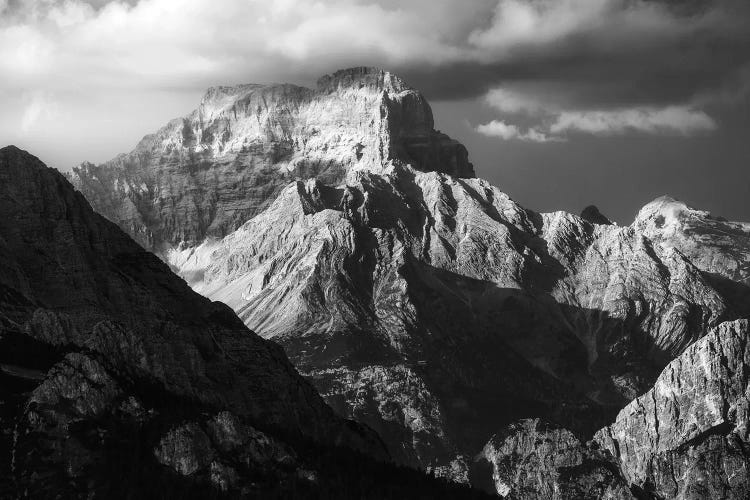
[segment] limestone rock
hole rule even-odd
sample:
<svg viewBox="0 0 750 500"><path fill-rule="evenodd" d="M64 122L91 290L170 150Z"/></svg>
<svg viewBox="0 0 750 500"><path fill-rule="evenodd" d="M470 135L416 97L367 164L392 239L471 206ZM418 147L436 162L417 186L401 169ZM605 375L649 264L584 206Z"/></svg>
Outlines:
<svg viewBox="0 0 750 500"><path fill-rule="evenodd" d="M659 247L676 249L701 270L708 281L726 297L735 317L750 317L750 223L728 221L720 217L713 216L708 212L694 209L668 196L664 196L645 206L638 214L634 225Z"/></svg>
<svg viewBox="0 0 750 500"><path fill-rule="evenodd" d="M620 412L613 424L599 431L594 440L618 459L625 478L643 492L663 498L696 499L701 498L741 499L750 496L750 456L748 452L750 397L748 378L750 371L750 351L748 342L750 331L748 320L723 323L687 349L664 369L652 389L633 401Z"/></svg>
<svg viewBox="0 0 750 500"><path fill-rule="evenodd" d="M169 466L182 475L190 475L211 463L214 455L210 440L197 424L190 423L173 430L162 438L154 452L157 459L161 464Z"/></svg>
<svg viewBox="0 0 750 500"><path fill-rule="evenodd" d="M605 456L591 451L569 431L535 419L515 422L493 437L483 449L480 459L491 464L494 490L502 497L530 499L630 499L634 498L613 462Z"/></svg>
<svg viewBox="0 0 750 500"><path fill-rule="evenodd" d="M750 224L741 222L732 222L720 217L714 217L708 212L694 209L681 202L665 195L646 205L638 214L634 225L645 235L661 246L674 247L688 258L701 270L724 277L737 282L750 283Z"/></svg>
<svg viewBox="0 0 750 500"><path fill-rule="evenodd" d="M293 450L282 442L245 424L237 415L224 411L203 422L191 421L168 431L161 439L154 449L154 454L159 463L172 468L175 472L187 476L202 472L210 476L211 481L225 491L247 480L248 474L240 474L248 468L256 472L262 469L274 470L275 474L295 474L297 469L298 460Z"/></svg>
<svg viewBox="0 0 750 500"><path fill-rule="evenodd" d="M208 237L224 236L261 211L285 185L294 180L315 177L334 185L342 182L351 171L362 169L381 170L388 162L407 162L418 168L437 170L463 177L475 175L466 151L461 144L434 130L432 111L423 96L394 75L374 68L353 68L322 78L316 89L280 84L215 87L208 90L197 109L186 117L174 120L154 134L146 136L133 151L98 166L86 162L72 172L71 180L86 196L97 211L118 224L148 249L159 251L182 245L194 246Z"/></svg>
<svg viewBox="0 0 750 500"><path fill-rule="evenodd" d="M597 207L593 205L590 205L583 209L584 210L580 213L581 218L593 224L606 225L611 225L612 221L602 214Z"/></svg>

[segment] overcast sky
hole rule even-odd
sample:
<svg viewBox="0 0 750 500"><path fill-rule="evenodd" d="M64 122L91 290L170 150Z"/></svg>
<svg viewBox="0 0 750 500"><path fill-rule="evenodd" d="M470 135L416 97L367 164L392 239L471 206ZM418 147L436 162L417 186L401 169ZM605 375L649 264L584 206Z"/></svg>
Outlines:
<svg viewBox="0 0 750 500"><path fill-rule="evenodd" d="M629 223L640 206L665 192L730 219L750 220L750 0L293 0L0 0L0 143L22 146L62 171L84 160L100 162L133 148L139 138L195 108L204 89L210 85L280 81L312 85L319 76L349 66L374 65L393 71L424 92L433 104L438 128L464 142L479 173L525 205L538 210L564 209L577 212L590 202L621 223Z"/></svg>

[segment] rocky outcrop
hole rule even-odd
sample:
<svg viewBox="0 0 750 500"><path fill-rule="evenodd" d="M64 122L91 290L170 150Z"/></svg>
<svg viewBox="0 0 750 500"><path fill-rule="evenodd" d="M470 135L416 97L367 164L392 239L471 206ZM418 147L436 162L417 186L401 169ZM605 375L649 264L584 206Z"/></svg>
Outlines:
<svg viewBox="0 0 750 500"><path fill-rule="evenodd" d="M208 90L197 109L186 117L174 120L154 134L145 137L132 152L99 166L85 163L72 171L71 180L97 211L118 224L148 249L160 252L173 247L198 245L207 237L223 237L262 210L286 184L296 179L318 178L333 186L343 182L349 172L361 169L379 170L390 162L407 162L419 169L437 170L463 177L475 175L463 145L435 130L430 106L421 94L390 73L371 68L352 68L321 78L316 90L285 84L215 87Z"/></svg>
<svg viewBox="0 0 750 500"><path fill-rule="evenodd" d="M316 472L305 469L293 448L278 440L245 424L233 414L224 411L200 423L192 421L172 429L164 435L154 449L154 456L159 463L170 468L182 476L203 477L220 491L239 491L245 496L259 489L248 479L261 475L271 476L283 481L307 480L314 484L316 480Z"/></svg>
<svg viewBox="0 0 750 500"><path fill-rule="evenodd" d="M593 224L605 225L609 225L613 224L611 220L601 213L597 207L593 205L590 205L583 209L584 210L580 213L581 218Z"/></svg>
<svg viewBox="0 0 750 500"><path fill-rule="evenodd" d="M742 499L750 496L750 462L748 424L750 420L750 387L747 376L750 372L749 324L747 319L722 324L691 346L664 369L652 389L633 401L620 412L614 423L595 434L595 441L618 460L624 477L641 491L662 498L697 499L702 498Z"/></svg>
<svg viewBox="0 0 750 500"><path fill-rule="evenodd" d="M494 437L486 444L478 460L488 463L492 470L492 489L502 497L530 499L589 499L593 500L608 499L635 499L614 462L609 455L595 451L584 445L569 431L535 419L516 421Z"/></svg>
<svg viewBox="0 0 750 500"><path fill-rule="evenodd" d="M414 472L400 471L382 462L389 458L378 437L369 429L338 417L288 361L281 348L249 331L228 307L199 296L152 254L144 250L113 224L97 214L60 174L24 151L9 146L0 151L0 308L0 497L65 498L160 497L171 498L216 497L217 491L256 497L303 495L342 498L372 490L409 497L412 487L461 496L467 494Z"/></svg>

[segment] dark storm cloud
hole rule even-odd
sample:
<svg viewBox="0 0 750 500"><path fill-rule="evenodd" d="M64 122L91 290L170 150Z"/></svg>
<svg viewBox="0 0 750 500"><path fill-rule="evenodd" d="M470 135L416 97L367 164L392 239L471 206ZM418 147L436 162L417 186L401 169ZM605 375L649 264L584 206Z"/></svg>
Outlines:
<svg viewBox="0 0 750 500"><path fill-rule="evenodd" d="M548 44L530 42L525 46L517 46L513 52L488 61L465 60L435 65L419 65L400 69L409 80L433 99L464 99L483 95L491 88L501 86L537 87L546 94L553 94L558 103L570 106L618 107L641 105L662 105L684 103L698 95L717 90L738 79L750 62L750 2L666 1L652 1L663 19L651 29L639 30L635 21L630 36L620 34L613 40L605 21L596 29L573 30ZM634 2L608 2L625 6ZM650 21L646 16L640 21L647 25Z"/></svg>
<svg viewBox="0 0 750 500"><path fill-rule="evenodd" d="M564 57L540 57L508 63L482 64L471 62L460 62L437 67L407 67L397 70L413 85L423 91L428 98L439 100L456 100L481 96L493 87L507 85L547 84L549 92L556 88L560 98L571 104L585 104L608 107L647 104L683 102L702 92L716 90L740 77L744 68L750 63L750 51L745 40L743 51L738 39L723 44L720 49L716 43L710 54L701 48L693 51L677 48L673 51L657 50L640 54L600 55L584 55L572 53Z"/></svg>
<svg viewBox="0 0 750 500"><path fill-rule="evenodd" d="M719 125L706 111L716 101L725 100L733 82L742 82L750 63L750 3L731 0L712 2L601 1L521 2L509 0L498 4L492 27L469 39L487 52L479 67L465 62L453 75L471 75L472 86L463 86L448 79L430 78L429 72L415 75L415 80L439 82L427 89L437 97L448 99L472 97L486 93L488 103L502 112L499 118L476 128L478 132L505 140L518 139L540 142L567 139L570 134L614 135L635 132L654 134L685 135L714 131ZM526 129L519 127L518 115L531 116L535 119Z"/></svg>
<svg viewBox="0 0 750 500"><path fill-rule="evenodd" d="M431 98L444 100L512 95L515 100L534 101L540 127L551 127L562 113L601 113L608 110L624 113L620 118L605 115L604 123L613 123L626 116L673 116L658 108L679 107L685 112L702 112L714 93L725 98L732 81L742 81L738 73L750 63L750 2L743 0L475 0L413 0L405 3L392 0L277 0L273 2L244 0L111 0L0 0L0 103L24 103L19 117L26 132L60 114L77 114L68 95L94 93L159 92L167 88L197 90L213 84L279 81L312 83L318 75L348 66L377 65L400 74ZM500 111L515 105L489 100Z"/></svg>

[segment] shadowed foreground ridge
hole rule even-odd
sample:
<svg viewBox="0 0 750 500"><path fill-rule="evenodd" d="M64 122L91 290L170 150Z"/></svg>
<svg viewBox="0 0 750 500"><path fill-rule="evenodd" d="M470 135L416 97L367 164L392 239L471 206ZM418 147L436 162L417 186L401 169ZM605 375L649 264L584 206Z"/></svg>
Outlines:
<svg viewBox="0 0 750 500"><path fill-rule="evenodd" d="M14 146L0 150L0 324L0 497L44 498L169 498L234 496L367 497L402 498L414 495L473 497L466 489L383 463L389 458L378 437L369 429L336 416L289 362L280 347L249 331L227 306L198 296L159 259L145 251L109 221L98 215L59 173Z"/></svg>
<svg viewBox="0 0 750 500"><path fill-rule="evenodd" d="M701 478L721 468L730 450L711 441L660 440L632 420L622 424L641 437L638 456L671 456L646 469L629 453L595 438L605 426L617 426L618 413L654 387L663 372L709 333L750 315L750 224L723 220L666 196L647 204L629 227L616 225L592 206L579 215L563 212L539 213L520 206L498 188L474 176L463 147L435 131L428 105L419 93L388 72L355 67L323 78L317 91L282 85L211 89L195 112L147 137L136 150L97 167L88 164L76 170L71 179L97 209L159 255L199 293L229 305L250 329L281 344L292 362L338 413L376 429L396 461L515 498L627 498L631 495L662 498L714 496L744 498L747 473L733 462L733 476L700 486ZM694 452L702 456L682 479L665 480L680 461ZM693 409L677 399L673 411L689 421ZM730 424L719 425L709 432L727 438L736 434ZM709 384L717 403L728 404L721 389ZM703 354L709 367L717 355L710 349ZM223 151L240 151L229 164ZM747 380L736 378L738 395ZM228 195L243 204L224 203Z"/></svg>

